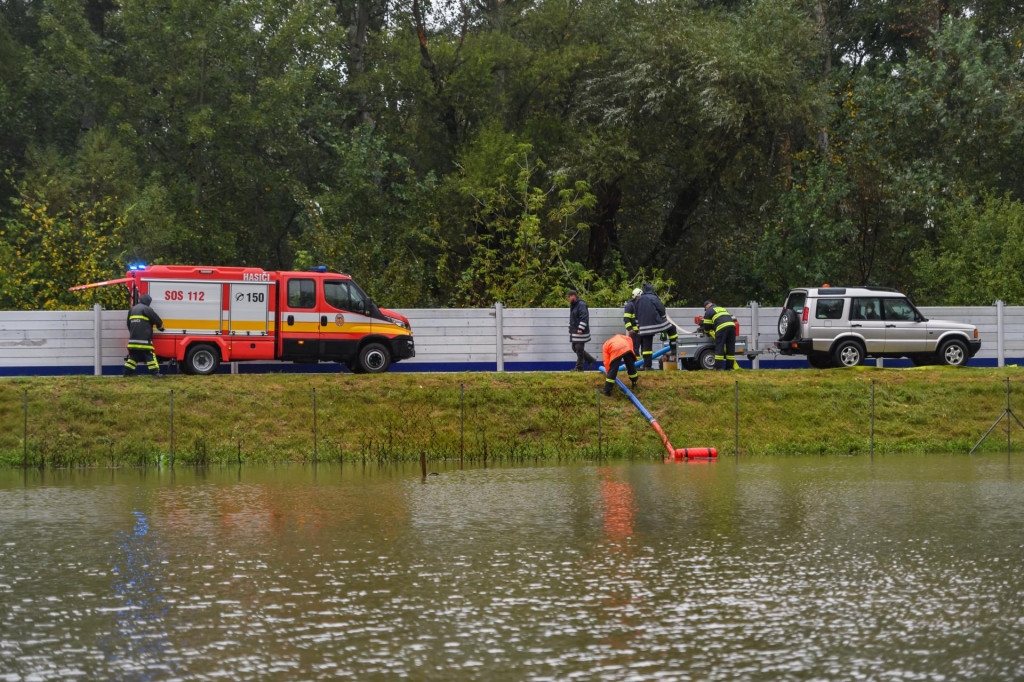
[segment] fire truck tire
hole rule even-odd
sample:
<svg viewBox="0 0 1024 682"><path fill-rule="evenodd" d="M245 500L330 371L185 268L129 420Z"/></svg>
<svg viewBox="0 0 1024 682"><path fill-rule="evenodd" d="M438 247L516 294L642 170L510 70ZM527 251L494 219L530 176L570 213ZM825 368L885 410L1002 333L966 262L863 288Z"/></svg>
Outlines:
<svg viewBox="0 0 1024 682"><path fill-rule="evenodd" d="M188 374L207 375L214 373L217 369L220 363L220 356L218 351L214 346L207 344L198 344L190 348L186 354L184 362L184 369Z"/></svg>
<svg viewBox="0 0 1024 682"><path fill-rule="evenodd" d="M381 373L386 371L390 364L390 354L386 347L378 343L369 343L362 348L359 353L359 365L362 370L367 373Z"/></svg>

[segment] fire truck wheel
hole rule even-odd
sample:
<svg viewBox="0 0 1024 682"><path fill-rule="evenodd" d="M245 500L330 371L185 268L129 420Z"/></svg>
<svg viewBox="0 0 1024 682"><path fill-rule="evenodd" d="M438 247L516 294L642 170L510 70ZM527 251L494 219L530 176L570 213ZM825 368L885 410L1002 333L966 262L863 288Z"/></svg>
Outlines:
<svg viewBox="0 0 1024 682"><path fill-rule="evenodd" d="M390 364L390 355L388 351L382 344L376 343L369 343L360 350L359 357L359 366L367 373L380 373L386 371Z"/></svg>
<svg viewBox="0 0 1024 682"><path fill-rule="evenodd" d="M190 374L207 375L214 373L218 368L220 361L219 353L215 347L207 344L200 344L191 347L185 356L184 365L185 371Z"/></svg>

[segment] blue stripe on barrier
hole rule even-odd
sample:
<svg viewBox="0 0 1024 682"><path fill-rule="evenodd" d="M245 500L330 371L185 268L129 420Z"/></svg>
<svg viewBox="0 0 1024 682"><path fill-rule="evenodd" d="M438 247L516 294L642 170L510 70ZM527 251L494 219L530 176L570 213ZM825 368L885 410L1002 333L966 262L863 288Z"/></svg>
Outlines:
<svg viewBox="0 0 1024 682"><path fill-rule="evenodd" d="M302 364L285 363L277 365L239 361L239 373L251 374L272 373L326 374L348 372L336 363ZM398 373L471 372L496 372L495 362L401 363L392 364L389 371ZM34 366L0 367L0 377L47 376L77 376L93 374L93 366ZM571 371L574 367L575 361L539 361L535 362L505 362L506 372L551 371ZM761 369L810 369L803 359L770 360L762 359L760 363ZM969 367L995 367L999 364L995 358L974 358L969 361ZM884 368L904 368L913 367L912 363L905 359L885 359ZM122 364L102 366L103 376L121 375L123 368ZM1006 365L1024 365L1024 358L1006 358ZM752 369L751 361L742 360L738 362L743 369ZM226 363L219 368L218 373L230 373L230 365ZM875 366L875 360L868 360L864 365L870 367ZM140 369L135 373L141 377L147 373ZM162 371L167 372L169 367L166 363L162 365Z"/></svg>

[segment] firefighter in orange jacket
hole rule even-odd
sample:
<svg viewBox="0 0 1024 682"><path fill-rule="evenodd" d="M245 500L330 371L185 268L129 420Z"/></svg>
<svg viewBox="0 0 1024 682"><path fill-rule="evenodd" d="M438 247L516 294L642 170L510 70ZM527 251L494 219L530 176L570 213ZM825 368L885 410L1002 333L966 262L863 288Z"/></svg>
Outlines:
<svg viewBox="0 0 1024 682"><path fill-rule="evenodd" d="M603 345L603 357L606 375L603 391L605 395L610 395L615 384L620 362L625 362L627 373L631 381L631 387L635 389L638 381L638 373L635 365L636 355L633 344L633 340L624 333L610 337Z"/></svg>

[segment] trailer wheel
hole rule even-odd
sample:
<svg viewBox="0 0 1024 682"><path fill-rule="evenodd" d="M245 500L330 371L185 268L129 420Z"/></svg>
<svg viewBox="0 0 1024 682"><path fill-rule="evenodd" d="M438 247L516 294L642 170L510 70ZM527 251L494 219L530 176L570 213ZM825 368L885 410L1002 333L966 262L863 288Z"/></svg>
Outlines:
<svg viewBox="0 0 1024 682"><path fill-rule="evenodd" d="M200 375L208 375L214 373L217 369L220 363L220 356L218 351L214 346L207 344L198 344L190 348L186 354L184 362L184 369L186 373Z"/></svg>
<svg viewBox="0 0 1024 682"><path fill-rule="evenodd" d="M698 364L700 369L710 370L714 370L716 362L714 350L710 348L702 350L698 358Z"/></svg>
<svg viewBox="0 0 1024 682"><path fill-rule="evenodd" d="M390 364L390 355L388 351L382 344L376 343L369 343L360 350L359 357L359 364L366 373L381 373L387 370Z"/></svg>

